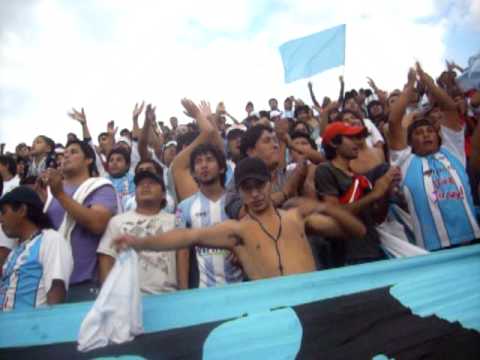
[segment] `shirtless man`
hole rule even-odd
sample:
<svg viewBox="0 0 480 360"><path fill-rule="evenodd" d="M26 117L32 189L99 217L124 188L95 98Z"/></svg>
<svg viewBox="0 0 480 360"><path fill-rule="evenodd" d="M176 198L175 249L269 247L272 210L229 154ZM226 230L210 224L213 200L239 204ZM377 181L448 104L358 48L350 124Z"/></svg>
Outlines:
<svg viewBox="0 0 480 360"><path fill-rule="evenodd" d="M235 170L235 183L240 192L248 213L241 221L230 220L208 228L188 229L178 229L156 236L141 238L122 236L115 240L118 248L132 247L137 250L144 249L160 251L177 249L197 245L208 247L224 248L234 252L240 261L247 276L252 280L299 273L315 271L315 264L311 249L305 235L305 227L326 236L342 237L349 236L363 236L366 230L364 226L350 214L340 208L305 199L298 201L301 205L289 210L278 210L274 208L270 197L272 184L270 172L264 162L257 158L246 158L239 163Z"/></svg>

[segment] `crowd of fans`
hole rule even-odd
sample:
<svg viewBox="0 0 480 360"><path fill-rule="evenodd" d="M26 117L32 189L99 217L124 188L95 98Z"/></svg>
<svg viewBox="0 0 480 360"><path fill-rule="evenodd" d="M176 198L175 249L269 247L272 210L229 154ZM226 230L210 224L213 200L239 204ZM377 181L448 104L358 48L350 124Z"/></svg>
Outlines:
<svg viewBox="0 0 480 360"><path fill-rule="evenodd" d="M246 103L244 119L236 120L221 102L214 111L206 101L198 104L184 98L181 103L191 122L181 126L173 116L168 127L156 118L154 106L141 103L134 106L132 129L124 129L118 134L113 121L107 124L106 130L93 139L84 108L67 114L81 126L81 137L70 132L66 144L57 143L45 135L36 136L31 146L23 143L17 145L14 153L2 153L0 157L0 266L1 270L0 301L3 310L29 308L64 302L76 302L94 299L115 263L119 251L130 246L138 252L139 282L142 293L156 294L198 287L207 287L357 264L401 256L411 256L473 243L480 238L478 204L480 189L480 92L477 88L464 93L455 82L461 68L451 63L435 82L418 63L405 76L406 83L401 89L385 92L368 78L369 88L345 92L342 77L339 99L332 100L326 97L319 103L309 82L312 107L292 96L285 99L282 107L274 97L268 101L268 110L256 111L253 102Z"/></svg>

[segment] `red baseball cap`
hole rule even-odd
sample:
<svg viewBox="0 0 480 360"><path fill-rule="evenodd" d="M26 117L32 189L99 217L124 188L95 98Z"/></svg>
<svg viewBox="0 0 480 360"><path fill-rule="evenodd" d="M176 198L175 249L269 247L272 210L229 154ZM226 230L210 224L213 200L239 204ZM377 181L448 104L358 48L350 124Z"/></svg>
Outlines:
<svg viewBox="0 0 480 360"><path fill-rule="evenodd" d="M338 135L347 136L355 136L360 134L364 132L365 128L362 126L353 126L341 121L337 121L330 124L326 127L322 137L322 141L327 144L330 144L332 139Z"/></svg>

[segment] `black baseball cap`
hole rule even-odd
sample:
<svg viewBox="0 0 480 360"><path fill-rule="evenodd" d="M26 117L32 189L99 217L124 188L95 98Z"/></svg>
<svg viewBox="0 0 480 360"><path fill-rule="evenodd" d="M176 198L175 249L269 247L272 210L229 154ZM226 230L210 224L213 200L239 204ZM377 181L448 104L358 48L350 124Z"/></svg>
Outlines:
<svg viewBox="0 0 480 360"><path fill-rule="evenodd" d="M41 211L44 205L37 193L28 186L19 186L4 195L0 198L0 206L7 204L25 204L37 209Z"/></svg>
<svg viewBox="0 0 480 360"><path fill-rule="evenodd" d="M163 178L151 171L145 170L147 171L141 171L136 174L134 178L134 184L137 186L143 179L148 178L152 179L153 180L162 185L163 188L165 188Z"/></svg>
<svg viewBox="0 0 480 360"><path fill-rule="evenodd" d="M271 175L266 165L263 161L258 158L252 157L247 157L239 162L235 167L234 174L235 185L238 189L241 184L245 181L249 179L254 179L267 182L271 180Z"/></svg>

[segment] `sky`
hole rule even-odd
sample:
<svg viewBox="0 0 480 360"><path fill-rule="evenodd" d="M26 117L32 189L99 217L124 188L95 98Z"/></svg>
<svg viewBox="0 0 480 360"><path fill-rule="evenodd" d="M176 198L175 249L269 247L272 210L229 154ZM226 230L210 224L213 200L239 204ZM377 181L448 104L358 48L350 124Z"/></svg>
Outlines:
<svg viewBox="0 0 480 360"><path fill-rule="evenodd" d="M445 59L452 59L464 67L469 57L480 50L480 0L410 0L400 1L373 0L355 1L277 0L273 1L259 0L227 1L217 0L188 1L118 0L0 0L0 143L6 143L7 150L13 150L18 142L31 143L37 134L49 135L57 142L66 142L66 133L71 132L81 135L80 125L66 115L70 109L84 107L93 137L105 129L107 121L114 120L120 128L131 127L131 115L135 103L144 100L157 106L157 119L168 123L169 116L177 116L182 123L187 121L180 104L182 97L210 101L213 107L223 100L228 111L240 120L245 117L244 107L247 101L253 101L257 110L268 109L268 98L275 97L281 102L290 94L309 102L307 83L311 79L318 98L339 96L338 75L344 75L347 89L367 87L366 76L372 77L379 87L389 91L404 86L408 69L418 59L431 75L438 75L444 67ZM339 24L347 24L345 65L286 85L278 47L286 41L311 34Z"/></svg>

